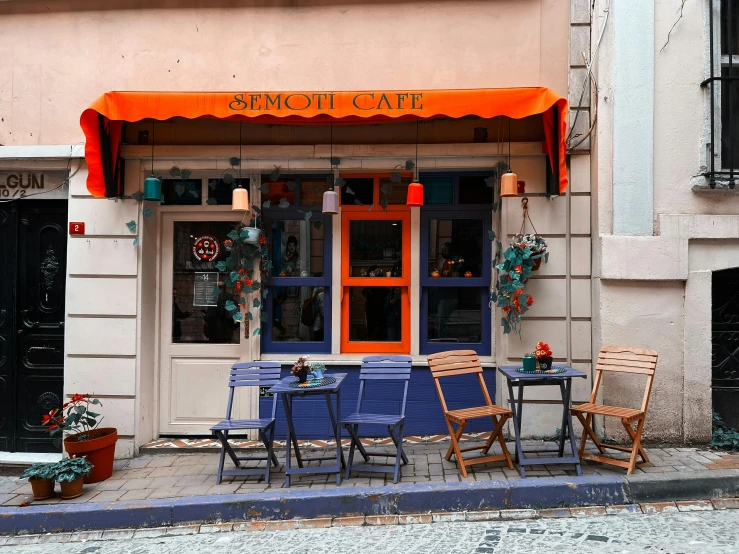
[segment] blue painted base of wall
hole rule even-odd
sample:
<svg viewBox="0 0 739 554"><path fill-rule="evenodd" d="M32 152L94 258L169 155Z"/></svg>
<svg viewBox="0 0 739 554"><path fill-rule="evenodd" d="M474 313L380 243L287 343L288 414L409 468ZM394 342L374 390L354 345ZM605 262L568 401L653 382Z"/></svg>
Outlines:
<svg viewBox="0 0 739 554"><path fill-rule="evenodd" d="M439 399L428 367L413 367L407 401L405 435L425 435L448 434ZM324 397L315 397L296 398L293 404L295 426L299 439L325 439L332 436L326 403ZM441 382L448 409L454 409L483 405L485 401L475 374L445 378ZM366 388L363 412L400 414L403 384L391 382L370 382ZM359 368L355 366L332 366L327 374L344 372L349 373L341 388L341 415L347 416L356 410L359 387ZM466 431L471 432L492 431L492 423L488 418L469 421ZM278 400L276 438L283 439L286 435L286 425L283 405ZM483 374L489 393L495 403L496 379L497 370L493 369L484 369ZM361 426L358 434L365 437L386 436L388 430L375 426ZM260 417L267 418L271 415L272 397L261 397L260 402ZM282 377L290 375L290 365L282 368Z"/></svg>

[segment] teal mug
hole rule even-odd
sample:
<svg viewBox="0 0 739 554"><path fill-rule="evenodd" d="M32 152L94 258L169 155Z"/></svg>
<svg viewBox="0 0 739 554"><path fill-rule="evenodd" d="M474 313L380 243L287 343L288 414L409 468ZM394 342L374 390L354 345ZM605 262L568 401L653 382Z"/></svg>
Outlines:
<svg viewBox="0 0 739 554"><path fill-rule="evenodd" d="M531 355L532 356L523 356L522 360L523 362L523 370L526 371L532 371L530 372L536 371L536 360L535 356Z"/></svg>

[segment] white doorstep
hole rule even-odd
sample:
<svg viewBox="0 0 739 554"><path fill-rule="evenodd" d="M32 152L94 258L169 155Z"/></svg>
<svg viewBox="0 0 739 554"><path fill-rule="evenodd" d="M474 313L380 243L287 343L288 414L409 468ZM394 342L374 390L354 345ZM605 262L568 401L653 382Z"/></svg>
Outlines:
<svg viewBox="0 0 739 554"><path fill-rule="evenodd" d="M61 453L36 453L18 452L14 453L4 452L0 452L0 467L26 467L36 463L51 463L59 461L63 458Z"/></svg>

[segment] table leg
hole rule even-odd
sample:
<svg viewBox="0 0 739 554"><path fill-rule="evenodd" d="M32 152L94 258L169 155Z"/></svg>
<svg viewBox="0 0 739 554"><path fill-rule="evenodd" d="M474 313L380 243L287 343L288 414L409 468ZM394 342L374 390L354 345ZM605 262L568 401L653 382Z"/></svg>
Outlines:
<svg viewBox="0 0 739 554"><path fill-rule="evenodd" d="M341 485L341 474L342 462L343 460L341 454L341 440L339 427L337 418L335 418L331 401L331 396L329 392L326 392L324 396L326 400L330 419L336 443L336 464L338 468L336 479L337 486ZM340 406L340 402L337 390L337 410Z"/></svg>
<svg viewBox="0 0 739 554"><path fill-rule="evenodd" d="M515 449L515 462L518 463L523 459L523 454L520 439L520 411L517 407L513 392L513 387L512 382L508 380L509 399L511 410L513 414L514 436L516 448ZM519 470L522 478L525 478L525 469L523 465L519 465ZM521 398L522 387L519 383L519 398Z"/></svg>
<svg viewBox="0 0 739 554"><path fill-rule="evenodd" d="M566 391L567 397L567 426L572 454L577 459L576 468L577 474L578 476L582 475L580 459L579 458L575 441L573 429L571 412L569 411L569 407L571 400L572 379L568 379Z"/></svg>
<svg viewBox="0 0 739 554"><path fill-rule="evenodd" d="M559 380L559 386L561 394L563 409L562 419L560 431L559 446L558 456L563 458L564 454L565 438L567 434L567 423L569 411L569 405L568 390L567 392L565 381L570 382L572 381L569 379Z"/></svg>
<svg viewBox="0 0 739 554"><path fill-rule="evenodd" d="M286 469L285 487L290 488L290 476L289 472L291 465L291 413L289 395L285 394L282 394L282 399L285 412L287 425L286 438L286 450L285 471Z"/></svg>

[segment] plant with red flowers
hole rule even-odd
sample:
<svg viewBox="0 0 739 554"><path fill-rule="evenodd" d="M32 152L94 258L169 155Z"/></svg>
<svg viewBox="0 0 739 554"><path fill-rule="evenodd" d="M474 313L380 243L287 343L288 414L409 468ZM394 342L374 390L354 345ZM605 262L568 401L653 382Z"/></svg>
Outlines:
<svg viewBox="0 0 739 554"><path fill-rule="evenodd" d="M77 442L89 440L91 431L98 427L103 418L100 414L89 410L90 405L102 405L100 401L88 394L74 394L70 400L64 404L61 410L57 408L42 416L42 424L47 427L47 431L52 435L64 432L78 435Z"/></svg>
<svg viewBox="0 0 739 554"><path fill-rule="evenodd" d="M505 334L515 332L521 336L521 317L534 303L533 297L527 294L523 294L526 283L531 275L535 262L532 251L523 244L513 241L503 254L503 261L494 267L499 272L495 290L491 291L491 299L503 312L501 323Z"/></svg>
<svg viewBox="0 0 739 554"><path fill-rule="evenodd" d="M552 351L547 343L539 341L536 346L535 352L536 358L550 358L553 356Z"/></svg>

